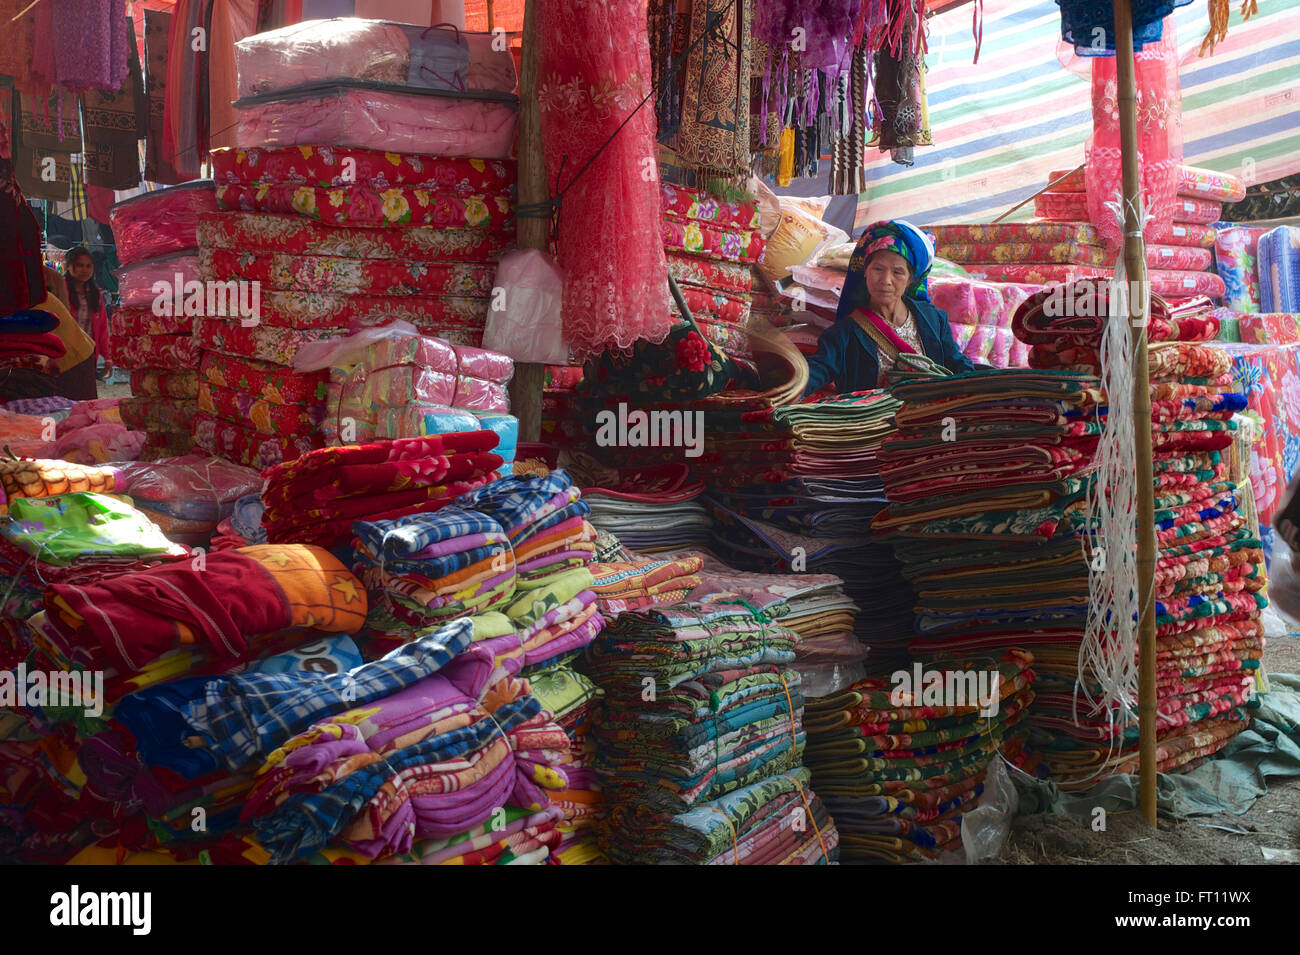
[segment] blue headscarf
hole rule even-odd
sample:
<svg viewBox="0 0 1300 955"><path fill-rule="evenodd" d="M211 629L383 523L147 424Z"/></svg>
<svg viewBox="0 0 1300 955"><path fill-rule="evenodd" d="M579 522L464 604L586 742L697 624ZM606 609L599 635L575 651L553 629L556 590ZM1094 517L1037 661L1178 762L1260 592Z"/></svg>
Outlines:
<svg viewBox="0 0 1300 955"><path fill-rule="evenodd" d="M886 250L898 253L908 262L912 270L912 279L904 294L908 297L929 302L926 283L934 258L934 248L931 236L904 220L878 221L868 227L859 239L850 260L847 277L841 293L836 318L837 322L868 303L869 296L865 281L865 270L868 260L878 251Z"/></svg>

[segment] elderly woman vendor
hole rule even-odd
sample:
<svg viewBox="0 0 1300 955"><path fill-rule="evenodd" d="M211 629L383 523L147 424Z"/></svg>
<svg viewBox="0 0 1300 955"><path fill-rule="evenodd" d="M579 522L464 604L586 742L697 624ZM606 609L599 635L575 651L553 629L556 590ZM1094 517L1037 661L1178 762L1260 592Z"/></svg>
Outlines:
<svg viewBox="0 0 1300 955"><path fill-rule="evenodd" d="M954 372L971 371L974 365L959 350L944 312L930 304L925 284L934 256L930 238L905 220L876 222L863 233L854 250L834 323L820 335L817 352L808 359L810 377L804 394L811 394L832 381L839 394L882 387L882 372L894 366L900 353L921 353Z"/></svg>

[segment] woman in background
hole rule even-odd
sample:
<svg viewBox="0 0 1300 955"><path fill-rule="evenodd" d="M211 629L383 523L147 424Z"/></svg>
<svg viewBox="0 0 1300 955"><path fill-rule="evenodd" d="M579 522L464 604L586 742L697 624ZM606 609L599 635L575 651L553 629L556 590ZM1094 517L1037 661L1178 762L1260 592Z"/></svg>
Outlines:
<svg viewBox="0 0 1300 955"><path fill-rule="evenodd" d="M973 364L958 348L945 312L930 304L926 283L934 257L933 244L925 233L903 220L874 222L861 236L852 255L834 323L819 336L817 352L808 359L810 376L804 395L810 395L832 381L839 394L882 387L882 373L897 364L900 353L922 354L955 373L973 370Z"/></svg>
<svg viewBox="0 0 1300 955"><path fill-rule="evenodd" d="M104 371L97 376L100 381L107 380L112 374L112 365L107 314L101 293L94 280L95 262L85 246L76 246L65 254L65 262L70 312L81 328L95 342L97 353L104 359Z"/></svg>

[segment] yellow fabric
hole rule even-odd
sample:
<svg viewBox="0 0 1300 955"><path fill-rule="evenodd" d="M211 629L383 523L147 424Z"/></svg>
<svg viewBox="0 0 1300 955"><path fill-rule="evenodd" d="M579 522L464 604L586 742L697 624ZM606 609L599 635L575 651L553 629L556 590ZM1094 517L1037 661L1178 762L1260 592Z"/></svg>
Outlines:
<svg viewBox="0 0 1300 955"><path fill-rule="evenodd" d="M36 309L48 312L58 318L58 325L52 332L63 341L66 351L63 357L58 360L57 366L60 373L67 371L89 358L94 352L95 346L93 341L77 324L59 298L47 292L47 297Z"/></svg>

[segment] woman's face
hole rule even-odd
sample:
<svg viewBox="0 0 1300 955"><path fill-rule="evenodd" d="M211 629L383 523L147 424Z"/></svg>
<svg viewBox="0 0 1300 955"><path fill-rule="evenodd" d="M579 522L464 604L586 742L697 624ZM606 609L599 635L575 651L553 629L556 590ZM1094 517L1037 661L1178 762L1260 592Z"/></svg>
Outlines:
<svg viewBox="0 0 1300 955"><path fill-rule="evenodd" d="M83 283L88 281L92 278L94 271L94 263L92 258L87 255L81 255L76 258L70 266L69 271L72 277L79 282Z"/></svg>
<svg viewBox="0 0 1300 955"><path fill-rule="evenodd" d="M874 254L866 265L865 274L866 285L873 304L881 308L892 309L901 299L907 286L910 275L910 268L906 259L897 252L883 250Z"/></svg>

